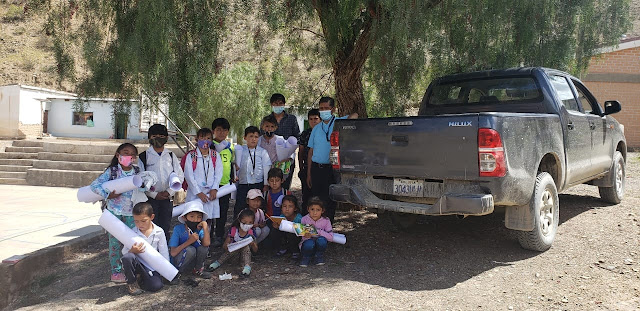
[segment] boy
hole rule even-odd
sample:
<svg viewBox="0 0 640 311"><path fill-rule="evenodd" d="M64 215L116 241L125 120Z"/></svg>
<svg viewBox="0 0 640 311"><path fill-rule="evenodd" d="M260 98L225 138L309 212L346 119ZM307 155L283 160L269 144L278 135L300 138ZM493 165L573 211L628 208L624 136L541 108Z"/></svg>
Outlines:
<svg viewBox="0 0 640 311"><path fill-rule="evenodd" d="M320 113L318 109L311 109L308 113L308 120L309 128L304 130L301 134L298 143L299 145L298 160L300 167L299 173L298 175L301 182L302 188L302 195L301 214L306 215L307 213L306 204L311 196L311 190L308 186L306 182L307 172L308 166L307 159L308 151L307 144L313 128L320 122Z"/></svg>
<svg viewBox="0 0 640 311"><path fill-rule="evenodd" d="M229 194L222 197L218 198L220 211L220 217L216 219L214 232L215 238L213 242L213 247L218 247L223 244L224 232L231 194ZM233 144L229 144L226 148L218 153L220 157L222 166L222 177L219 186L220 187L230 184L235 179L233 175L234 171L231 169L234 152L234 148ZM230 124L228 120L224 118L217 118L212 122L213 136L213 141L212 150L216 144L217 145L226 140L230 129Z"/></svg>
<svg viewBox="0 0 640 311"><path fill-rule="evenodd" d="M273 93L270 99L270 102L272 110L272 115L276 120L277 124L277 128L274 133L281 136L285 139L287 139L292 136L298 138L300 134L300 130L296 116L287 113L285 110L286 101L285 96L279 93ZM291 184L293 174L290 174L283 184L284 189L289 189ZM293 172L295 168L295 162L291 162L290 171Z"/></svg>
<svg viewBox="0 0 640 311"><path fill-rule="evenodd" d="M203 205L203 210L211 219L218 218L220 213L219 204L217 197L217 190L219 187L223 172L220 156L215 151L210 149L212 145L212 132L207 128L202 128L197 133L198 144L196 149L186 154L185 167L185 179L188 185L186 200L188 202L199 199ZM197 163L194 170L193 162ZM213 221L207 220L211 223Z"/></svg>
<svg viewBox="0 0 640 311"><path fill-rule="evenodd" d="M284 137L274 134L278 127L276 119L273 115L268 115L262 119L261 125L263 133L264 133L259 139L258 145L266 150L269 155L272 165L272 167L276 167L281 169L285 177L283 180L290 175L292 164L296 154L292 154L291 159L286 159L282 161L278 161L277 153L276 148L276 141L280 138L284 139Z"/></svg>
<svg viewBox="0 0 640 311"><path fill-rule="evenodd" d="M134 243L131 248L123 247L122 251L123 255L122 259L123 271L126 277L129 294L134 295L138 295L145 291L149 291L154 292L159 290L163 287L162 278L159 273L151 268L142 260L136 255L145 252L144 243ZM152 221L155 217L152 205L146 202L142 202L135 205L132 211L135 225L133 231L139 236L145 240L167 260L169 260L169 254L166 240L165 233L161 227L155 225ZM136 277L140 275L140 280Z"/></svg>
<svg viewBox="0 0 640 311"><path fill-rule="evenodd" d="M234 208L234 220L239 213L247 207L247 202L241 198L246 198L247 192L251 189L260 189L264 192L268 191L268 186L263 183L268 180L268 172L271 167L271 161L269 155L266 150L258 146L259 134L259 129L254 126L250 126L245 129L244 138L246 145L239 147L237 152L240 156L235 159L238 170L238 184L236 196L236 202Z"/></svg>
<svg viewBox="0 0 640 311"><path fill-rule="evenodd" d="M173 285L177 284L181 275L191 273L196 276L206 279L212 278L209 272L204 271L204 264L210 243L210 237L209 228L207 222L203 220L209 217L202 209L200 204L196 200L197 204L189 204L178 218L180 223L173 228L173 232L168 245L170 247L171 263L179 270L180 274L174 278L171 283Z"/></svg>
<svg viewBox="0 0 640 311"><path fill-rule="evenodd" d="M287 190L282 187L282 184L284 180L282 170L274 167L269 170L268 175L268 181L269 189L266 193L265 197L267 202L266 207L266 214L269 216L279 216L281 213L281 204L282 200L281 197L292 194L291 191Z"/></svg>
<svg viewBox="0 0 640 311"><path fill-rule="evenodd" d="M169 179L169 175L174 172L182 183L184 179L184 174L179 161L175 155L164 147L167 141L168 135L167 128L161 124L154 124L148 129L149 148L138 156L138 165L142 171L152 171L156 173L158 180L154 187L154 191L146 191L148 202L153 208L153 214L157 216L155 219L157 224L166 232L169 232L172 215L173 204L170 200L176 192L170 188Z"/></svg>

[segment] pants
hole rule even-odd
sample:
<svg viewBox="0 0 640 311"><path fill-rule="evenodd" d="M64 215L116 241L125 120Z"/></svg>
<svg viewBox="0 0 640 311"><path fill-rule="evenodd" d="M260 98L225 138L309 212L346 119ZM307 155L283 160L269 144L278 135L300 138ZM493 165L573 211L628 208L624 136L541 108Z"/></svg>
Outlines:
<svg viewBox="0 0 640 311"><path fill-rule="evenodd" d="M262 242L265 238L269 236L271 229L267 226L266 226L262 228L257 227L253 229L256 235L256 243L258 243Z"/></svg>
<svg viewBox="0 0 640 311"><path fill-rule="evenodd" d="M220 214L220 218L216 219L215 224L215 230L211 230L211 232L215 232L215 237L222 238L224 237L227 218L229 206L229 202L231 197L231 193L227 195L219 198ZM246 193L245 196L246 198Z"/></svg>
<svg viewBox="0 0 640 311"><path fill-rule="evenodd" d="M155 292L161 289L163 286L162 278L158 272L156 271L151 272L149 269L139 262L137 256L132 253L127 253L122 257L122 261L123 271L126 277L128 284L132 284L138 281L136 275L139 274L141 279L140 282L140 286L143 290L148 291Z"/></svg>
<svg viewBox="0 0 640 311"><path fill-rule="evenodd" d="M249 184L238 184L237 188L235 205L234 208L234 215L233 219L236 219L238 214L244 209L248 207L246 198L247 194L250 189L259 189L261 192L264 185L262 181L261 183Z"/></svg>
<svg viewBox="0 0 640 311"><path fill-rule="evenodd" d="M242 266L250 266L251 262L251 253L250 246L248 245L244 247L231 253L227 252L229 251L224 251L220 258L217 261L221 264L225 263L224 262L234 258L238 256L239 255Z"/></svg>
<svg viewBox="0 0 640 311"><path fill-rule="evenodd" d="M300 205L301 210L300 211L301 215L305 215L308 214L307 209L307 203L311 197L312 196L312 192L310 188L308 188L306 180L307 176L307 173L306 168L301 168L298 174L298 176L301 182L302 192L302 201Z"/></svg>
<svg viewBox="0 0 640 311"><path fill-rule="evenodd" d="M276 248L280 250L286 249L290 253L296 253L300 252L299 245L301 237L289 232L285 232L275 229L274 232L274 240L276 244Z"/></svg>
<svg viewBox="0 0 640 311"><path fill-rule="evenodd" d="M148 198L148 203L153 207L153 211L155 215L153 222L159 226L164 230L166 238L168 242L169 237L169 233L172 216L173 205L170 199L162 200L157 200L152 198Z"/></svg>
<svg viewBox="0 0 640 311"><path fill-rule="evenodd" d="M306 240L302 243L301 251L303 258L310 258L315 255L317 257L322 256L328 245L327 239L323 237L317 237L319 238L314 238Z"/></svg>
<svg viewBox="0 0 640 311"><path fill-rule="evenodd" d="M203 246L195 247L191 245L186 247L183 251L173 258L174 265L182 274L202 269L208 252L208 247Z"/></svg>
<svg viewBox="0 0 640 311"><path fill-rule="evenodd" d="M294 160L291 164L289 173L290 172L285 180L282 184L282 188L289 190L292 182L293 177L293 173L295 169L295 162Z"/></svg>
<svg viewBox="0 0 640 311"><path fill-rule="evenodd" d="M121 261L123 244L122 244L114 237L110 234L108 234L109 246L109 257L111 268L111 274L122 273L122 265ZM125 223L129 228L133 228L135 226L133 216L129 216L115 215L114 216Z"/></svg>
<svg viewBox="0 0 640 311"><path fill-rule="evenodd" d="M329 186L334 183L333 172L331 164L319 164L315 162L312 162L311 171L312 186L311 190L313 195L318 197L322 200L325 205L325 216L329 218L332 224L334 222L335 210L336 206L335 202L329 199Z"/></svg>

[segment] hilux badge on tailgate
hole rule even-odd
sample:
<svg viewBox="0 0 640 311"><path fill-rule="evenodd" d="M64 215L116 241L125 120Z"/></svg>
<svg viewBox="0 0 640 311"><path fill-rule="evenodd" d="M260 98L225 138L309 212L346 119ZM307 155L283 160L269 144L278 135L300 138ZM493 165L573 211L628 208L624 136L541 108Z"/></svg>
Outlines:
<svg viewBox="0 0 640 311"><path fill-rule="evenodd" d="M461 121L463 122L458 121L456 122L448 122L448 126L451 127L467 127L472 126L472 121Z"/></svg>
<svg viewBox="0 0 640 311"><path fill-rule="evenodd" d="M343 126L342 129L345 130L355 130L356 128L356 126L354 125L346 125L348 126Z"/></svg>

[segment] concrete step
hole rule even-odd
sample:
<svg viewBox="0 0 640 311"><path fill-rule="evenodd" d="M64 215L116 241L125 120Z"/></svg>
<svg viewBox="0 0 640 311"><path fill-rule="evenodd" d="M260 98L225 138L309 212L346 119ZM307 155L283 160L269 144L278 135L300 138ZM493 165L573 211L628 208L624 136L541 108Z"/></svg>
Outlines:
<svg viewBox="0 0 640 311"><path fill-rule="evenodd" d="M79 162L104 163L104 167L106 167L113 157L113 155L107 155L85 154L74 154L60 153L42 152L38 154L38 159L41 160L60 161Z"/></svg>
<svg viewBox="0 0 640 311"><path fill-rule="evenodd" d="M44 142L44 151L52 153L82 154L109 155L114 155L117 149L120 144L107 143L103 142L72 142L69 141L65 142ZM175 154L179 158L183 156L182 152L176 145L168 145L167 148ZM135 144L139 153L146 150L150 145L147 144Z"/></svg>
<svg viewBox="0 0 640 311"><path fill-rule="evenodd" d="M10 165L0 165L0 171L11 172L26 172L31 166Z"/></svg>
<svg viewBox="0 0 640 311"><path fill-rule="evenodd" d="M3 152L1 153L0 154L0 159L35 159L39 158L37 153L33 153L13 152ZM10 148L12 147L8 147L6 148Z"/></svg>
<svg viewBox="0 0 640 311"><path fill-rule="evenodd" d="M9 146L5 148L5 152L12 152L31 153L36 153L44 151L43 147L21 147Z"/></svg>
<svg viewBox="0 0 640 311"><path fill-rule="evenodd" d="M7 178L22 179L26 179L26 172L16 172L4 171L0 171L0 178Z"/></svg>
<svg viewBox="0 0 640 311"><path fill-rule="evenodd" d="M27 181L25 179L9 178L0 178L0 184L19 185L28 185Z"/></svg>
<svg viewBox="0 0 640 311"><path fill-rule="evenodd" d="M14 142L13 140L12 146L17 147L43 147L44 143L43 141L25 140L15 140Z"/></svg>
<svg viewBox="0 0 640 311"><path fill-rule="evenodd" d="M0 156L0 165L9 165L14 166L12 165L19 166L32 166L33 160L34 159L9 159L1 158ZM4 153L0 153L1 156Z"/></svg>
<svg viewBox="0 0 640 311"><path fill-rule="evenodd" d="M27 171L27 181L29 185L47 186L70 187L80 187L87 186L99 176L104 171L73 171L49 169L42 169L32 168Z"/></svg>
<svg viewBox="0 0 640 311"><path fill-rule="evenodd" d="M107 166L107 163L78 162L66 161L40 160L34 160L33 164L33 168L44 169L68 170L73 171L104 171Z"/></svg>

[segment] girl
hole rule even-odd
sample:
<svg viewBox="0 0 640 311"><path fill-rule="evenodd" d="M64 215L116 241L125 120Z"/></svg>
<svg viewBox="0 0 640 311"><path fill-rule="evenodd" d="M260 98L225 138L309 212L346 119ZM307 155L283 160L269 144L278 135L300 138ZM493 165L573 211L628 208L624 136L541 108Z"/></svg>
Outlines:
<svg viewBox="0 0 640 311"><path fill-rule="evenodd" d="M229 231L226 239L223 245L223 249L225 251L218 260L214 262L209 266L209 270L212 271L220 267L222 263L238 254L241 254L241 262L244 267L241 274L242 277L248 277L251 271L251 251L257 252L258 247L253 229L255 218L255 213L249 209L244 209L239 214ZM228 245L233 242L237 242L250 237L254 239L250 244L232 253L228 253Z"/></svg>
<svg viewBox="0 0 640 311"><path fill-rule="evenodd" d="M137 157L138 151L136 147L128 142L120 145L105 172L92 182L90 186L93 192L100 195L105 198L107 209L130 228L134 228L134 220L132 212L134 196L139 197L144 195L144 188L139 189L117 194L113 191L102 187L103 183L110 180L132 176L140 172L138 167L132 165ZM118 283L123 283L127 281L122 271L121 259L122 255L121 251L123 246L116 238L109 234L109 256L111 267L111 281Z"/></svg>
<svg viewBox="0 0 640 311"><path fill-rule="evenodd" d="M274 233L277 232L277 240L280 246L279 250L275 255L282 256L288 252L292 254L292 259L297 260L300 254L298 246L301 240L296 234L277 230L274 230ZM282 211L281 217L285 217L286 220L296 223L301 223L302 216L299 212L298 199L292 195L287 195L283 198L281 207Z"/></svg>
<svg viewBox="0 0 640 311"><path fill-rule="evenodd" d="M266 224L266 217L264 211L261 209L264 201L263 196L259 189L250 189L247 194L247 203L251 211L254 212L255 217L254 221L253 230L256 236L256 242L259 243L265 239L269 235L270 229Z"/></svg>
<svg viewBox="0 0 640 311"><path fill-rule="evenodd" d="M311 257L315 255L315 259L316 265L324 265L325 263L323 255L327 247L328 241L333 241L332 226L329 218L322 216L325 211L324 203L317 196L310 199L307 207L308 211L308 214L302 218L301 223L305 225L313 225L319 234L313 237L310 233L306 233L302 238L300 245L301 252L303 256L300 263L300 267L306 267L310 264Z"/></svg>

